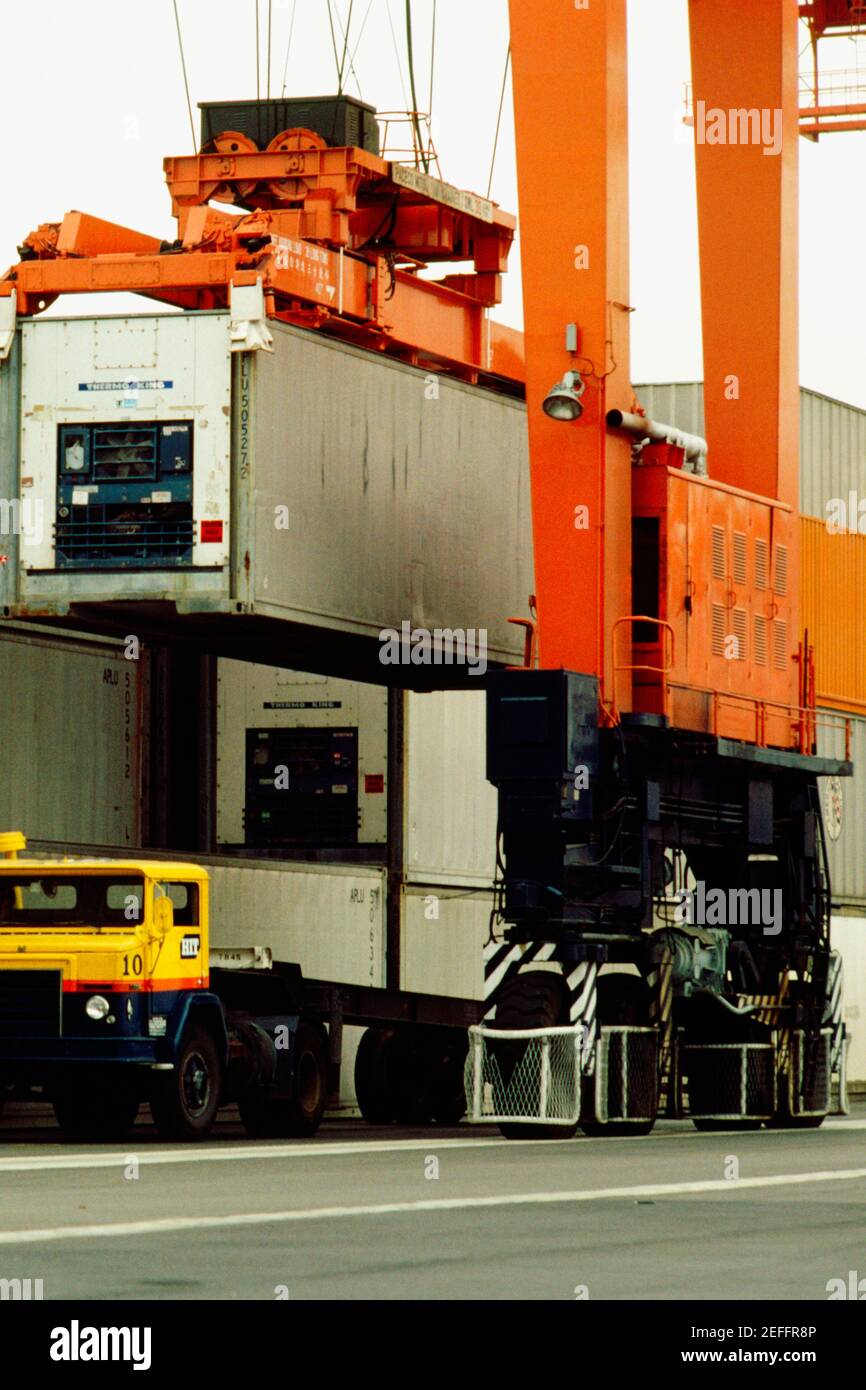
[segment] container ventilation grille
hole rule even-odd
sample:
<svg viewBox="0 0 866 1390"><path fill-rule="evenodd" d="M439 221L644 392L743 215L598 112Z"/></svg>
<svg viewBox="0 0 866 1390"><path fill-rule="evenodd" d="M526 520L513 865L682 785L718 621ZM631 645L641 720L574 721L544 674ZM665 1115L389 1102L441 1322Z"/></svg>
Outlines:
<svg viewBox="0 0 866 1390"><path fill-rule="evenodd" d="M724 580L727 574L726 557L726 537L724 528L717 526L712 526L712 574L714 578Z"/></svg>
<svg viewBox="0 0 866 1390"><path fill-rule="evenodd" d="M788 547L783 545L777 545L775 555L775 592L781 596L787 595L788 590Z"/></svg>
<svg viewBox="0 0 866 1390"><path fill-rule="evenodd" d="M745 661L747 657L748 631L748 621L746 609L741 608L735 608L732 613L732 621L733 635L736 640L735 660Z"/></svg>
<svg viewBox="0 0 866 1390"><path fill-rule="evenodd" d="M773 625L774 666L777 670L786 670L788 662L788 625L786 620L776 620Z"/></svg>
<svg viewBox="0 0 866 1390"><path fill-rule="evenodd" d="M714 603L712 607L712 652L714 656L724 657L725 653L726 618L726 610L723 605Z"/></svg>
<svg viewBox="0 0 866 1390"><path fill-rule="evenodd" d="M733 534L733 574L734 582L741 586L745 586L747 581L747 547L746 534L736 531Z"/></svg>
<svg viewBox="0 0 866 1390"><path fill-rule="evenodd" d="M756 665L767 666L768 662L767 631L767 620L764 616L758 614L754 615L754 654Z"/></svg>
<svg viewBox="0 0 866 1390"><path fill-rule="evenodd" d="M758 590L767 590L769 583L769 554L768 541L758 538L755 542L755 585Z"/></svg>

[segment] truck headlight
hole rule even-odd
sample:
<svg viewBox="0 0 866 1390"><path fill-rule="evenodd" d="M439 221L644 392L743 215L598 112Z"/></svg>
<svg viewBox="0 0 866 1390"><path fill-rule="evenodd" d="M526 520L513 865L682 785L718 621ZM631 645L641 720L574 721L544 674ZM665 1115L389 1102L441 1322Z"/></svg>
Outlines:
<svg viewBox="0 0 866 1390"><path fill-rule="evenodd" d="M95 1021L100 1021L105 1019L109 1013L110 1009L109 1001L103 995L95 995L86 1001L85 1010L88 1017Z"/></svg>

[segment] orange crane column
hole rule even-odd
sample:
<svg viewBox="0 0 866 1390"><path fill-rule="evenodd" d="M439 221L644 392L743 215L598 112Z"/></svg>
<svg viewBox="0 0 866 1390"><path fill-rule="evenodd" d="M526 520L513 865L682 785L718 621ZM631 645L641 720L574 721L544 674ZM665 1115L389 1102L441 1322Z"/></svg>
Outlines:
<svg viewBox="0 0 866 1390"><path fill-rule="evenodd" d="M799 498L798 227L798 0L689 0L701 272L706 423L711 475L717 480L788 503L796 512Z"/></svg>
<svg viewBox="0 0 866 1390"><path fill-rule="evenodd" d="M626 0L545 0L510 0L532 499L541 664L600 676L605 697L612 698L611 633L615 620L631 612L631 469L629 441L605 431L607 408L630 406ZM549 419L542 404L554 384L569 370L579 371L586 384L582 416L572 423ZM578 325L577 352L566 352L566 325ZM630 707L625 680L619 692L624 709Z"/></svg>

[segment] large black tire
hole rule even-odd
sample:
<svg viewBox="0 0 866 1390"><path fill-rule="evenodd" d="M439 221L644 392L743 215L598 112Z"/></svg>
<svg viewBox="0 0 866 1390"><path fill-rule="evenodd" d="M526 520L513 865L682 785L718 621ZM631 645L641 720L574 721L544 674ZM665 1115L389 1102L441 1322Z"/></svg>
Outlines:
<svg viewBox="0 0 866 1390"><path fill-rule="evenodd" d="M562 974L537 970L513 975L503 985L496 998L496 1016L490 1027L513 1030L566 1026L568 1022L568 994ZM572 1126L523 1123L503 1123L498 1127L506 1139L532 1139L541 1140L570 1138L576 1133L577 1123ZM524 1044L507 1040L495 1043L491 1040L490 1047L496 1057L503 1079L507 1080L523 1054Z"/></svg>
<svg viewBox="0 0 866 1390"><path fill-rule="evenodd" d="M468 1041L467 1034L438 1036L442 1030L434 1029L431 1033L428 1049L428 1063L430 1070L430 1095L433 1124L443 1127L452 1127L457 1125L465 1115L467 1107L464 1078Z"/></svg>
<svg viewBox="0 0 866 1390"><path fill-rule="evenodd" d="M162 1138L182 1142L203 1140L212 1128L219 1104L222 1081L222 1067L216 1045L211 1034L201 1028L191 1028L181 1045L175 1067L171 1072L156 1073L150 1100L153 1119Z"/></svg>
<svg viewBox="0 0 866 1390"><path fill-rule="evenodd" d="M52 1100L57 1123L67 1136L108 1141L122 1139L135 1122L140 1106L138 1093L121 1084L101 1087L81 1084L57 1092Z"/></svg>
<svg viewBox="0 0 866 1390"><path fill-rule="evenodd" d="M465 1034L436 1027L413 1026L399 1029L369 1028L363 1034L356 1058L355 1071L356 1094L363 1118L373 1125L397 1124L410 1127L431 1125L452 1126L458 1124L466 1110L463 1076L467 1044Z"/></svg>
<svg viewBox="0 0 866 1390"><path fill-rule="evenodd" d="M298 1027L292 1090L290 1097L274 1097L260 1091L241 1098L239 1105L240 1117L250 1137L286 1138L291 1137L311 1137L318 1130L327 1102L328 1072L328 1048L327 1035L319 1025L302 1021Z"/></svg>
<svg viewBox="0 0 866 1390"><path fill-rule="evenodd" d="M649 1025L649 991L643 979L631 974L613 972L599 976L597 986L597 1017L600 1026L629 1026L644 1027ZM655 1117L645 1121L627 1121L611 1124L588 1119L581 1121L581 1130L589 1137L643 1137L651 1132L655 1123ZM582 1114L591 1114L594 1107L595 1077L584 1077Z"/></svg>
<svg viewBox="0 0 866 1390"><path fill-rule="evenodd" d="M393 1123L396 1117L396 1098L391 1076L391 1058L394 1053L395 1030L383 1028L368 1028L363 1033L356 1056L354 1075L356 1095L363 1119L371 1125L387 1125Z"/></svg>

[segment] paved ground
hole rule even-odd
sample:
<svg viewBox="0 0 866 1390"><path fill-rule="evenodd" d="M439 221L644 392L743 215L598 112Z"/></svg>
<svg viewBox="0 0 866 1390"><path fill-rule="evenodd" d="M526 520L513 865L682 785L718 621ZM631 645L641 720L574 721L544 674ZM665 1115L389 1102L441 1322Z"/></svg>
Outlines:
<svg viewBox="0 0 866 1390"><path fill-rule="evenodd" d="M167 1147L141 1122L125 1147L64 1143L49 1122L10 1108L0 1125L0 1278L43 1278L45 1298L206 1299L573 1299L585 1291L594 1299L827 1300L827 1281L866 1271L866 1118L830 1119L819 1132L698 1135L688 1123L662 1122L648 1139L577 1139L548 1143L504 1141L486 1127L430 1132L372 1129L357 1121L329 1121L314 1141L250 1143L237 1124L223 1122L205 1146Z"/></svg>

